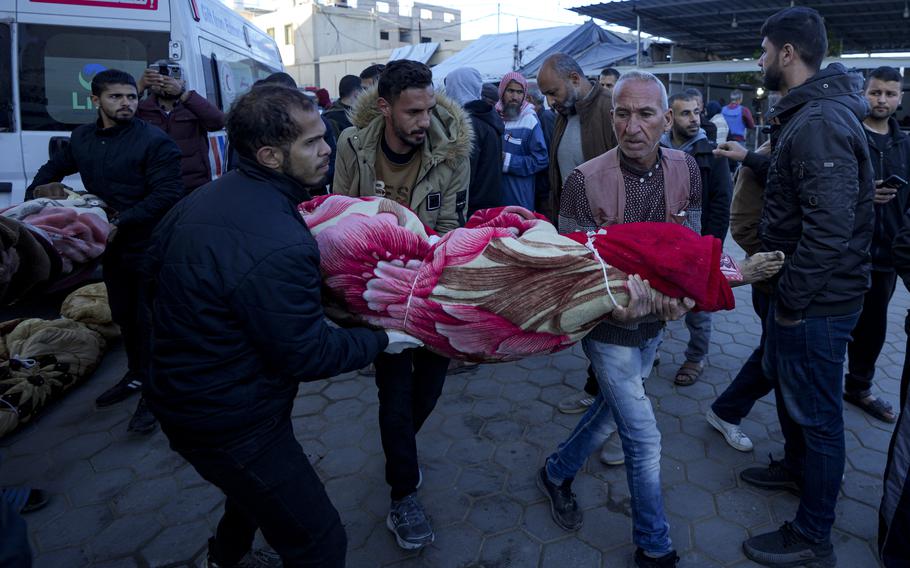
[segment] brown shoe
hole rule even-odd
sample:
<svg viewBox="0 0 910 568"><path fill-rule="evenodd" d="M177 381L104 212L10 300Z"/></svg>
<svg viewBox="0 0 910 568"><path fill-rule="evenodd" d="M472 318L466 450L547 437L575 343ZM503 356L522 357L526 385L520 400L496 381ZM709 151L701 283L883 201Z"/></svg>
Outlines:
<svg viewBox="0 0 910 568"><path fill-rule="evenodd" d="M690 386L695 383L702 373L704 369L704 361L697 362L687 361L678 369L674 381L675 384L679 386Z"/></svg>

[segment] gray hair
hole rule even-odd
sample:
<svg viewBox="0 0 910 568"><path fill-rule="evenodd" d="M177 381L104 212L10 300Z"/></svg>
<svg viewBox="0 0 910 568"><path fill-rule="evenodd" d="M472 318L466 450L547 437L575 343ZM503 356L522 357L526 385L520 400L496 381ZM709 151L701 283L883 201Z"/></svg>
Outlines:
<svg viewBox="0 0 910 568"><path fill-rule="evenodd" d="M738 90L733 90L730 95L731 100L740 100L740 102L743 98L743 94L742 91Z"/></svg>
<svg viewBox="0 0 910 568"><path fill-rule="evenodd" d="M654 83L659 86L661 97L661 110L665 111L669 109L668 97L666 88L662 82L653 74L638 70L633 70L625 73L621 76L614 87L612 97L615 102L619 98L619 94L624 84L632 81L643 82L649 82Z"/></svg>

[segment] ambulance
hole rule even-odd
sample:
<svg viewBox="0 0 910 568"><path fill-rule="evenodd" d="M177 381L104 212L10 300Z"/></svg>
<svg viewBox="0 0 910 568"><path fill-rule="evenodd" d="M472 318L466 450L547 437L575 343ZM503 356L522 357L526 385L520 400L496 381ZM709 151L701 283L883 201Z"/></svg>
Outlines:
<svg viewBox="0 0 910 568"><path fill-rule="evenodd" d="M283 68L275 40L217 0L0 0L0 208L21 202L34 174L62 144L67 144L71 130L98 117L91 101L91 80L98 71L114 68L129 72L138 79L149 64L160 59L172 59L181 65L188 88L196 91L224 111L257 80ZM223 131L210 135L210 156L214 178L222 173L225 161L226 135ZM63 181L69 186L83 187L77 174Z"/></svg>

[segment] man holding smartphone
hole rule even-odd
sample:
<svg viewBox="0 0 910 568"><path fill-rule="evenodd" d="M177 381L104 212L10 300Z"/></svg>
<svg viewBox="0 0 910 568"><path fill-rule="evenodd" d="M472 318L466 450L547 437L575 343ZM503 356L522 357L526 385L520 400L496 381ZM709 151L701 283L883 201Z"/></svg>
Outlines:
<svg viewBox="0 0 910 568"><path fill-rule="evenodd" d="M864 94L871 110L863 122L875 175L875 226L871 248L872 271L870 288L865 295L862 311L848 347L848 373L845 380L844 400L858 406L875 418L891 423L898 417L889 403L872 395L871 388L877 359L882 349L886 336L888 305L895 289L896 279L891 250L893 240L901 226L908 203L910 172L910 138L900 130L898 122L893 116L902 100L902 75L896 68L880 67L871 72L866 82Z"/></svg>

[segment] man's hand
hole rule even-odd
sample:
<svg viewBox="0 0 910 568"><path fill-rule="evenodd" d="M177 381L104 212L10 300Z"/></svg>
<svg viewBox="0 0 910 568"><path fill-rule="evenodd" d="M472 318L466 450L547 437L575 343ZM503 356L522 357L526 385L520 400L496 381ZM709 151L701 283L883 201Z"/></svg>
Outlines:
<svg viewBox="0 0 910 568"><path fill-rule="evenodd" d="M748 152L744 146L734 141L730 141L719 144L717 148L713 151L714 155L724 157L737 162L741 162L745 160Z"/></svg>
<svg viewBox="0 0 910 568"><path fill-rule="evenodd" d="M34 187L34 198L43 198L62 199L67 196L66 191L71 188L60 182L53 182Z"/></svg>
<svg viewBox="0 0 910 568"><path fill-rule="evenodd" d="M158 87L162 86L162 76L158 71L151 68L147 68L137 82L137 90L140 95L147 89L151 87Z"/></svg>
<svg viewBox="0 0 910 568"><path fill-rule="evenodd" d="M177 96L183 94L184 90L184 86L182 82L169 76L161 76L162 82L162 91L166 94L172 96Z"/></svg>
<svg viewBox="0 0 910 568"><path fill-rule="evenodd" d="M875 188L874 203L878 205L883 205L888 203L896 197L897 193L897 188L882 186L882 180L875 180Z"/></svg>
<svg viewBox="0 0 910 568"><path fill-rule="evenodd" d="M653 312L653 300L652 291L648 282L637 275L632 275L628 278L627 285L629 293L629 302L627 306L623 307L619 305L614 306L612 313L612 318L616 321L622 323L629 323L647 316Z"/></svg>
<svg viewBox="0 0 910 568"><path fill-rule="evenodd" d="M688 298L677 299L667 296L653 289L654 301L654 310L653 314L659 319L663 321L674 321L681 318L695 306L695 301Z"/></svg>

